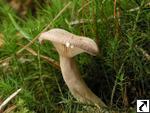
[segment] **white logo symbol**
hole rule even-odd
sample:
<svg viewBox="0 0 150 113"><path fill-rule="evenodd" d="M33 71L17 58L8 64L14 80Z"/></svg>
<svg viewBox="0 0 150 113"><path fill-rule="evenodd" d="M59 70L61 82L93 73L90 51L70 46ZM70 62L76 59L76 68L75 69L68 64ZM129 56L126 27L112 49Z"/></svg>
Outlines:
<svg viewBox="0 0 150 113"><path fill-rule="evenodd" d="M150 113L149 102L149 100L145 100L147 99L143 100L137 100L137 112L140 113Z"/></svg>

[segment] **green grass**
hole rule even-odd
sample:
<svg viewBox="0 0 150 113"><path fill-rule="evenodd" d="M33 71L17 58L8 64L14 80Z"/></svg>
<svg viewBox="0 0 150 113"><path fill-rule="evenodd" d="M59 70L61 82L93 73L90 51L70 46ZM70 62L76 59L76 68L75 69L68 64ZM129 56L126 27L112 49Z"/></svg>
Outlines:
<svg viewBox="0 0 150 113"><path fill-rule="evenodd" d="M136 106L135 100L138 98L150 98L150 59L140 50L143 49L148 54L150 54L149 44L150 42L150 6L146 5L148 0L124 0L117 1L117 7L120 11L120 17L113 18L114 10L114 5L112 0L71 0L73 1L65 0L49 0L44 4L39 3L37 0L33 0L35 10L34 14L29 7L27 15L23 16L20 16L19 12L14 11L7 2L0 0L0 38L3 38L4 42L3 46L0 49L0 101L4 100L11 94L19 88L23 90L6 106L4 110L7 110L14 105L17 107L11 112L20 113L75 113L79 111L85 111L85 106L80 103L76 102L70 93L62 78L60 70L56 68L56 66L50 64L47 60L43 60L39 55L45 55L59 62L59 57L57 53L54 49L51 43L46 42L42 47L37 40L28 47L38 53L35 55L26 50L18 51L21 49L33 39L47 27L47 30L56 27L62 28L76 34L90 37L96 41L100 49L100 55L96 57L92 57L86 54L82 54L76 57L76 61L77 61L84 79L90 88L112 109L120 110L120 112L131 112L131 109L135 110ZM85 23L77 23L74 25L69 24L74 21L77 21L85 19ZM138 7L140 9L133 11L129 10Z"/></svg>

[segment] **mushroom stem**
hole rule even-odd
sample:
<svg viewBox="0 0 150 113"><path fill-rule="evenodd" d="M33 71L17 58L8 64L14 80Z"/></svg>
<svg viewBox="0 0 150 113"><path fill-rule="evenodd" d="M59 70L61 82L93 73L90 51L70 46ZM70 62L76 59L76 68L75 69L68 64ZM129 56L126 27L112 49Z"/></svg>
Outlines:
<svg viewBox="0 0 150 113"><path fill-rule="evenodd" d="M75 98L81 102L85 103L98 105L100 107L106 107L106 106L99 97L96 96L88 87L84 81L81 77L80 73L78 69L74 60L74 58L71 58L60 55L60 65L63 77L63 78L65 81L70 91Z"/></svg>

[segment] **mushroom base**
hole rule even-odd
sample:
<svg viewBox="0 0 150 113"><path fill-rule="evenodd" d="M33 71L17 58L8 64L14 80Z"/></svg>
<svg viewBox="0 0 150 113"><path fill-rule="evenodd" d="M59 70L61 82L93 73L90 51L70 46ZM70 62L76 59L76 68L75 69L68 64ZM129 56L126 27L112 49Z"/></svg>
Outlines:
<svg viewBox="0 0 150 113"><path fill-rule="evenodd" d="M95 104L101 107L106 107L106 106L99 97L96 96L88 87L85 83L83 79L81 77L79 70L78 70L75 62L73 58L71 58L65 57L60 55L60 65L63 77L63 78L65 81L70 91L74 97L78 100L83 103L94 104L95 106Z"/></svg>

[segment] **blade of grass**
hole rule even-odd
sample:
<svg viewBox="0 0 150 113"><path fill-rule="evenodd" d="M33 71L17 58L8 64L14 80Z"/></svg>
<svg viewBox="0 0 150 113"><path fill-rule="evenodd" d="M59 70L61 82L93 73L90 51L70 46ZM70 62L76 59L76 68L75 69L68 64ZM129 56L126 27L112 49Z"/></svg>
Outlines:
<svg viewBox="0 0 150 113"><path fill-rule="evenodd" d="M9 13L8 14L8 15L12 23L16 29L17 30L29 41L31 41L31 39L32 39L30 35L23 30L16 22L12 15Z"/></svg>

